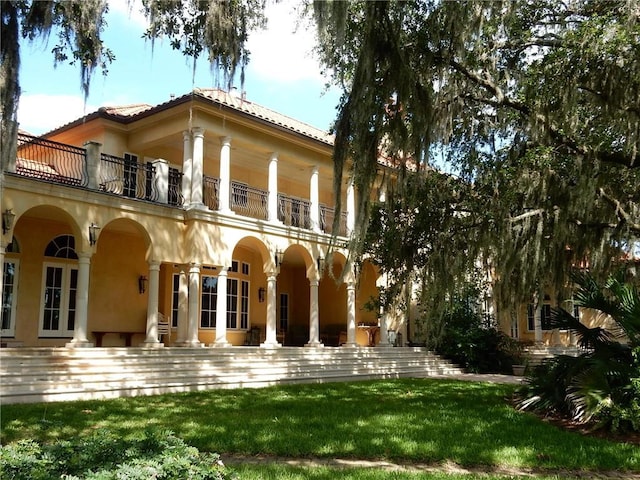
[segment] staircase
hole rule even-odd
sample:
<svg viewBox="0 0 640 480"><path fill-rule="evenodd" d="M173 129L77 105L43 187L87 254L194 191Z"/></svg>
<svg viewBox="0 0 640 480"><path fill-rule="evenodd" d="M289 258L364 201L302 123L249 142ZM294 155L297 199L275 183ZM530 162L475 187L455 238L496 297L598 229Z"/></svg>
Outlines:
<svg viewBox="0 0 640 480"><path fill-rule="evenodd" d="M88 399L99 399L223 388L258 387L289 383L314 383L409 377L423 377L463 373L459 368L422 348L413 347L389 348L305 348L287 347L268 349L257 347L210 348L137 348L108 347L80 349L54 348L0 348L0 404L26 403Z"/></svg>

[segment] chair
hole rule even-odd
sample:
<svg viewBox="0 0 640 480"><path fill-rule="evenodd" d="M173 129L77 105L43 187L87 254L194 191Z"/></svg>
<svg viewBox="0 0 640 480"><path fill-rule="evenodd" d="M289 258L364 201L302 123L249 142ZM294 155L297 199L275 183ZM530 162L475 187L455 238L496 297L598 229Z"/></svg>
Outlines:
<svg viewBox="0 0 640 480"><path fill-rule="evenodd" d="M163 340L162 336L167 336L167 341L170 341L171 333L171 327L169 323L164 314L158 312L158 317L157 328L158 338L161 342Z"/></svg>
<svg viewBox="0 0 640 480"><path fill-rule="evenodd" d="M259 327L253 327L247 331L245 339L244 345L249 346L256 346L260 344L260 335L261 331Z"/></svg>

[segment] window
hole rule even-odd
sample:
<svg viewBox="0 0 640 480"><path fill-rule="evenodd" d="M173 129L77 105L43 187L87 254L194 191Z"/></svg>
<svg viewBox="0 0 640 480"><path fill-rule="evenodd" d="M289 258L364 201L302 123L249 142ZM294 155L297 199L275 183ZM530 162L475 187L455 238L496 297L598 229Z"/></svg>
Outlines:
<svg viewBox="0 0 640 480"><path fill-rule="evenodd" d="M541 330L551 330L550 322L551 316L551 305L548 303L543 303L541 310ZM529 304L527 308L528 330L531 331L535 331L535 308L533 304Z"/></svg>
<svg viewBox="0 0 640 480"><path fill-rule="evenodd" d="M249 282L244 280L241 283L241 296L240 300L241 304L240 317L240 329L248 329L249 325Z"/></svg>
<svg viewBox="0 0 640 480"><path fill-rule="evenodd" d="M171 317L171 328L178 328L179 304L179 298L180 278L180 274L174 273L172 276L172 294Z"/></svg>
<svg viewBox="0 0 640 480"><path fill-rule="evenodd" d="M124 153L123 188L123 195L134 198L136 197L137 185L138 156L128 153Z"/></svg>
<svg viewBox="0 0 640 480"><path fill-rule="evenodd" d="M201 295L201 319L200 324L201 328L215 328L216 322L217 285L218 278L213 276L202 276Z"/></svg>
<svg viewBox="0 0 640 480"><path fill-rule="evenodd" d="M16 293L18 270L18 260L14 259L5 259L4 263L3 272L2 301L2 308L0 312L1 318L1 335L11 337L15 335L15 323L16 303L17 297Z"/></svg>
<svg viewBox="0 0 640 480"><path fill-rule="evenodd" d="M228 278L227 281L227 328L233 329L237 329L238 305L238 279Z"/></svg>
<svg viewBox="0 0 640 480"><path fill-rule="evenodd" d="M515 317L511 319L510 334L512 338L519 338L519 330L518 319L514 316Z"/></svg>
<svg viewBox="0 0 640 480"><path fill-rule="evenodd" d="M43 337L72 337L75 326L76 303L78 276L78 270L76 261L78 257L75 251L75 238L70 235L61 235L52 240L45 249L45 256L61 260L54 262L45 262L43 266L43 280L40 327L39 335Z"/></svg>
<svg viewBox="0 0 640 480"><path fill-rule="evenodd" d="M279 324L280 331L287 331L288 327L289 311L289 297L287 293L280 293Z"/></svg>

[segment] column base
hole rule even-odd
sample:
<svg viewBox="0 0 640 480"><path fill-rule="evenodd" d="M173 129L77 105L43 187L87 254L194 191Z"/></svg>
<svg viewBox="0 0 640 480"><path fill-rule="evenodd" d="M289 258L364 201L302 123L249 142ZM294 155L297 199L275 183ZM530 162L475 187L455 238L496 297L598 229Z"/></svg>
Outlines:
<svg viewBox="0 0 640 480"><path fill-rule="evenodd" d="M158 342L150 342L144 341L140 346L143 348L162 348L164 347L164 343Z"/></svg>
<svg viewBox="0 0 640 480"><path fill-rule="evenodd" d="M274 348L272 349L281 348L282 346L282 344L276 341L274 342L268 342L266 341L261 344L260 345L261 348L269 349Z"/></svg>
<svg viewBox="0 0 640 480"><path fill-rule="evenodd" d="M209 347L216 348L226 348L234 346L229 342L225 340L223 341L217 341L212 344L209 345Z"/></svg>
<svg viewBox="0 0 640 480"><path fill-rule="evenodd" d="M377 348L393 348L393 345L390 343L379 343L374 347Z"/></svg>
<svg viewBox="0 0 640 480"><path fill-rule="evenodd" d="M355 342L352 342L350 343L348 342L341 345L341 348L355 348L360 346Z"/></svg>
<svg viewBox="0 0 640 480"><path fill-rule="evenodd" d="M197 348L203 348L204 346L205 345L201 342L197 341L192 342L190 341L183 341L185 342L176 343L173 345L178 347Z"/></svg>
<svg viewBox="0 0 640 480"><path fill-rule="evenodd" d="M191 203L187 205L183 208L188 211L191 210L208 211L209 209L204 203L198 202L196 203Z"/></svg>
<svg viewBox="0 0 640 480"><path fill-rule="evenodd" d="M314 341L316 342L309 342L305 344L304 343L304 347L313 348L323 348L324 346L324 344L323 343L319 341Z"/></svg>
<svg viewBox="0 0 640 480"><path fill-rule="evenodd" d="M88 340L84 341L73 341L73 340L70 342L65 344L66 349L67 348L92 348L96 345Z"/></svg>

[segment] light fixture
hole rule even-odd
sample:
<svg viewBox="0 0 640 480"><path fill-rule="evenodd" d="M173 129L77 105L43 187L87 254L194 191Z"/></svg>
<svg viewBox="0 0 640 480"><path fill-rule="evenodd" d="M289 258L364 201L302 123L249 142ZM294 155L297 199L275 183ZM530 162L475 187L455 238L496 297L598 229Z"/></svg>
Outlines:
<svg viewBox="0 0 640 480"><path fill-rule="evenodd" d="M89 226L89 242L91 246L95 245L97 242L97 234L100 227L96 225L92 222Z"/></svg>
<svg viewBox="0 0 640 480"><path fill-rule="evenodd" d="M318 272L323 272L325 268L325 260L323 256L321 255L319 255L316 260L317 262L317 266Z"/></svg>
<svg viewBox="0 0 640 480"><path fill-rule="evenodd" d="M275 266L278 267L280 266L283 260L283 253L281 250L277 249L275 253L274 259L275 261Z"/></svg>
<svg viewBox="0 0 640 480"><path fill-rule="evenodd" d="M260 287L258 290L258 299L260 303L263 303L265 300L265 295L266 291L264 287Z"/></svg>
<svg viewBox="0 0 640 480"><path fill-rule="evenodd" d="M12 209L6 209L2 214L2 224L3 234L5 234L9 231L10 231L13 226L14 221L16 216L15 213L13 213Z"/></svg>
<svg viewBox="0 0 640 480"><path fill-rule="evenodd" d="M148 280L146 276L144 275L140 275L138 279L138 283L139 291L140 294L144 294L146 291Z"/></svg>

